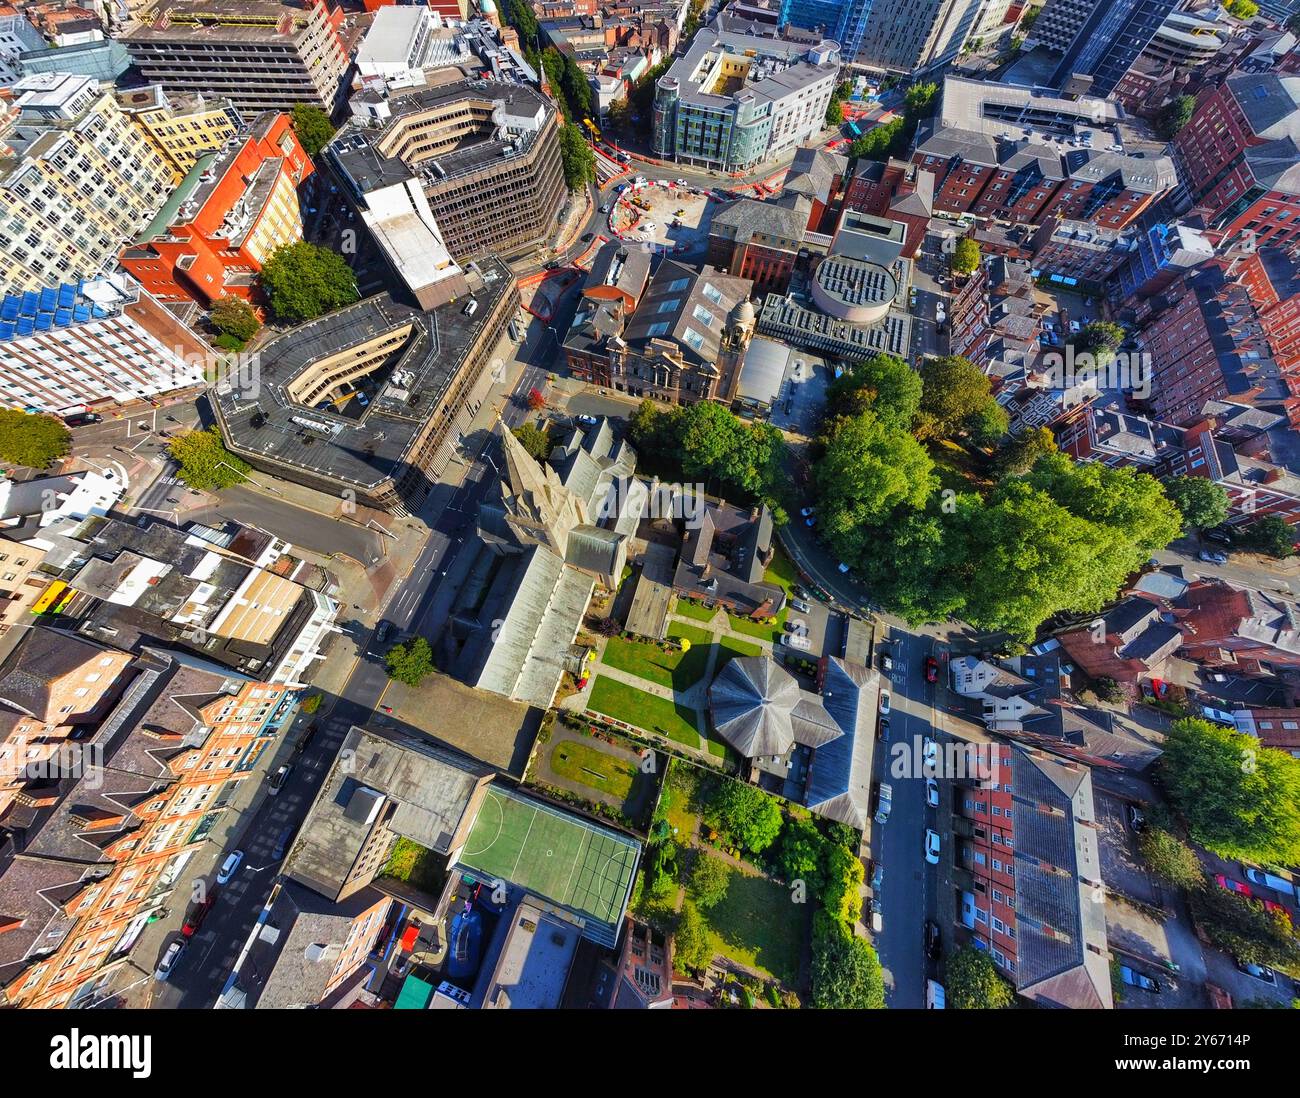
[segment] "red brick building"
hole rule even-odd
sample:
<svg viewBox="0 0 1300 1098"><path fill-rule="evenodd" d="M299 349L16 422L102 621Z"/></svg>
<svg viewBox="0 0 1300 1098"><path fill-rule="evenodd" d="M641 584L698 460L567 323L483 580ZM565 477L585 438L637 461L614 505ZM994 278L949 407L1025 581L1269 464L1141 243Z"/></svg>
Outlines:
<svg viewBox="0 0 1300 1098"><path fill-rule="evenodd" d="M1300 78L1273 72L1237 74L1203 95L1191 120L1175 138L1174 151L1182 180L1198 212L1223 240L1250 231L1257 245L1271 244L1295 255L1300 244Z"/></svg>
<svg viewBox="0 0 1300 1098"><path fill-rule="evenodd" d="M164 301L194 300L205 308L226 294L256 300L255 277L274 250L303 237L297 189L315 169L284 114L263 114L235 145L200 159L153 222L121 256L121 263L150 293Z"/></svg>
<svg viewBox="0 0 1300 1098"><path fill-rule="evenodd" d="M958 780L953 794L960 869L956 876L961 921L978 947L987 951L1021 996L1043 1006L1088 1009L1113 1007L1103 905L1094 898L1103 885L1099 863L1098 834L1090 768L1082 764L1017 745L997 744L998 765L992 781Z"/></svg>

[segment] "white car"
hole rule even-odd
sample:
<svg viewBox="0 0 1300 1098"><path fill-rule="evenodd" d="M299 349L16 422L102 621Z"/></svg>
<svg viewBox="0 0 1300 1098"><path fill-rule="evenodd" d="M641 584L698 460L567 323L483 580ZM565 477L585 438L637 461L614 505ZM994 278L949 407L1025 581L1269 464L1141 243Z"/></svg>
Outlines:
<svg viewBox="0 0 1300 1098"><path fill-rule="evenodd" d="M939 864L940 846L940 838L937 832L931 829L927 829L925 836L925 859L928 864L935 865Z"/></svg>
<svg viewBox="0 0 1300 1098"><path fill-rule="evenodd" d="M882 691L880 695L880 705L879 710L882 715L890 713L890 694L886 691Z"/></svg>
<svg viewBox="0 0 1300 1098"><path fill-rule="evenodd" d="M231 879L242 863L244 856L243 850L235 850L224 861L216 879L218 885L224 885Z"/></svg>
<svg viewBox="0 0 1300 1098"><path fill-rule="evenodd" d="M923 738L923 765L928 768L933 768L937 767L938 759L937 745L935 741L928 737Z"/></svg>
<svg viewBox="0 0 1300 1098"><path fill-rule="evenodd" d="M936 779L932 777L926 777L926 801L928 806L934 808L938 808L939 804L939 791Z"/></svg>
<svg viewBox="0 0 1300 1098"><path fill-rule="evenodd" d="M185 938L175 940L169 945L158 965L155 972L155 978L159 981L166 981L170 975L181 955L186 943Z"/></svg>

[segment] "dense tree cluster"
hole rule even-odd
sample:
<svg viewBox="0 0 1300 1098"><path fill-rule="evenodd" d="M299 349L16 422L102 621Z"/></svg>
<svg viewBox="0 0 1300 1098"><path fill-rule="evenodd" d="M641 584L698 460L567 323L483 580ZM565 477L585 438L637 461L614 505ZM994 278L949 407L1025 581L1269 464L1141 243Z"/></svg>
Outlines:
<svg viewBox="0 0 1300 1098"><path fill-rule="evenodd" d="M786 520L781 501L785 494L782 462L784 442L779 431L771 425L744 421L719 404L709 401L664 409L648 399L637 408L629 423L629 437L647 469L669 479L703 483L707 492L748 503L767 502L778 524Z"/></svg>
<svg viewBox="0 0 1300 1098"><path fill-rule="evenodd" d="M1015 996L1013 987L998 971L989 953L969 944L948 957L945 972L945 990L946 1006L955 1009L1005 1009L1013 1004Z"/></svg>
<svg viewBox="0 0 1300 1098"><path fill-rule="evenodd" d="M416 637L410 641L396 644L386 653L385 662L388 673L391 678L408 686L418 687L425 677L435 670L430 643L423 637Z"/></svg>
<svg viewBox="0 0 1300 1098"><path fill-rule="evenodd" d="M219 430L213 427L205 430L196 430L174 437L169 444L170 455L180 464L179 477L189 487L201 490L216 491L235 485L247 479L252 467L225 448Z"/></svg>
<svg viewBox="0 0 1300 1098"><path fill-rule="evenodd" d="M1261 746L1258 739L1229 727L1194 718L1184 718L1171 725L1160 762L1160 774L1173 804L1186 820L1190 837L1226 859L1241 859L1268 865L1293 865L1300 861L1300 761L1283 751Z"/></svg>
<svg viewBox="0 0 1300 1098"><path fill-rule="evenodd" d="M305 241L299 241L277 249L264 264L260 273L260 280L272 310L279 319L295 323L305 322L356 301L359 297L354 274L339 254Z"/></svg>
<svg viewBox="0 0 1300 1098"><path fill-rule="evenodd" d="M321 150L334 137L335 129L328 115L318 107L304 103L294 104L291 117L291 125L298 139L310 157L315 158Z"/></svg>
<svg viewBox="0 0 1300 1098"><path fill-rule="evenodd" d="M1007 416L992 396L986 376L964 358L950 357L929 361L918 376L901 361L879 356L859 365L829 388L825 424L814 453L813 483L820 504L819 525L829 546L862 577L885 606L915 623L956 615L980 629L1028 639L1045 619L1059 612L1095 612L1116 595L1126 577L1180 533L1181 515L1155 479L1132 470L1077 463L1057 451L1049 436L1035 432L1009 439L991 457L980 450L1004 434ZM964 474L950 467L957 458L968 467Z"/></svg>
<svg viewBox="0 0 1300 1098"><path fill-rule="evenodd" d="M71 442L71 434L61 421L50 415L32 414L16 409L0 409L0 460L41 470L69 452Z"/></svg>

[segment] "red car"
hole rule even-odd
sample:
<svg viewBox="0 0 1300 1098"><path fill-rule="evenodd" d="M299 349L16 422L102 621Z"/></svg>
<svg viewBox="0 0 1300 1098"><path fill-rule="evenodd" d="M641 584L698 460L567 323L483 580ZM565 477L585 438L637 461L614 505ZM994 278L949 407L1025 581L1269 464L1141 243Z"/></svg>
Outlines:
<svg viewBox="0 0 1300 1098"><path fill-rule="evenodd" d="M1291 916L1289 911L1283 906L1273 901L1267 900L1262 901L1264 907L1270 914L1282 916L1288 923L1291 922Z"/></svg>
<svg viewBox="0 0 1300 1098"><path fill-rule="evenodd" d="M924 668L925 678L927 682L932 684L937 682L938 676L938 661L932 656L926 658Z"/></svg>
<svg viewBox="0 0 1300 1098"><path fill-rule="evenodd" d="M182 935L186 938L193 936L202 924L207 914L215 902L216 896L212 895L197 905L187 917L182 929Z"/></svg>
<svg viewBox="0 0 1300 1098"><path fill-rule="evenodd" d="M1229 891L1237 893L1249 898L1253 896L1251 889L1244 883L1228 879L1224 874L1217 874L1215 878L1216 883L1219 887Z"/></svg>

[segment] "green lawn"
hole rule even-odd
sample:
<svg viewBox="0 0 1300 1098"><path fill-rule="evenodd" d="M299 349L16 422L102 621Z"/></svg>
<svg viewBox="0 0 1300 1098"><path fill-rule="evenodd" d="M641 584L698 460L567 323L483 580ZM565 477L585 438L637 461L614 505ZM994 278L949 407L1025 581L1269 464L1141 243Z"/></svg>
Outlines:
<svg viewBox="0 0 1300 1098"><path fill-rule="evenodd" d="M792 904L787 890L781 885L766 878L733 871L726 896L716 907L701 913L708 925L710 939L716 952L747 966L765 972L789 986L798 986L800 953L807 926L807 908Z"/></svg>
<svg viewBox="0 0 1300 1098"><path fill-rule="evenodd" d="M671 639L687 639L693 647L688 651L662 650L654 642L629 640L617 637L608 639L602 658L603 663L654 683L680 691L685 691L695 684L705 672L712 635L707 630L682 623L670 623L669 635Z"/></svg>
<svg viewBox="0 0 1300 1098"><path fill-rule="evenodd" d="M775 623L770 625L763 622L728 614L729 627L736 632L766 640L772 643L777 643L782 632L787 611L784 607L776 617Z"/></svg>
<svg viewBox="0 0 1300 1098"><path fill-rule="evenodd" d="M665 815L670 825L677 829L679 840L685 842L696 832L701 816L700 791L704 776L697 768L673 757L669 762L669 769L665 779L666 792L669 796L669 803Z"/></svg>
<svg viewBox="0 0 1300 1098"><path fill-rule="evenodd" d="M710 621L716 613L716 607L711 608L689 602L684 599L677 599L674 608L673 612L684 617L706 622Z"/></svg>
<svg viewBox="0 0 1300 1098"><path fill-rule="evenodd" d="M793 595L793 586L798 579L797 569L793 561L782 551L778 548L774 554L771 566L765 572L763 580L781 587L789 598Z"/></svg>
<svg viewBox="0 0 1300 1098"><path fill-rule="evenodd" d="M663 735L672 740L697 749L701 746L700 736L694 722L695 710L647 693L605 676L598 675L593 686L588 707L593 710L634 726Z"/></svg>
<svg viewBox="0 0 1300 1098"><path fill-rule="evenodd" d="M567 739L555 743L551 750L550 765L554 772L571 780L624 800L628 798L639 770L632 761L616 757L589 744L577 743Z"/></svg>

